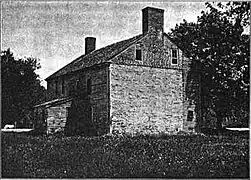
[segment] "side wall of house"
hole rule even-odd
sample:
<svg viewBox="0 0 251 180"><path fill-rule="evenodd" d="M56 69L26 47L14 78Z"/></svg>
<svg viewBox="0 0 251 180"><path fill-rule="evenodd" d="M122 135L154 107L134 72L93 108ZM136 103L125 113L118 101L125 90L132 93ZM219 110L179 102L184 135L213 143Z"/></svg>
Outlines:
<svg viewBox="0 0 251 180"><path fill-rule="evenodd" d="M109 72L108 74L109 68L107 63L102 65L96 66L91 68L87 68L81 71L78 71L74 73L54 78L48 81L48 100L58 99L64 97L73 97L73 101L76 108L87 107L87 105L82 103L88 103L88 107L91 107L90 113L91 121L96 129L97 134L104 134L109 132L109 124L110 126L109 117ZM59 126L54 124L60 124L65 125L65 120L61 117L65 117L66 112L66 108L68 105L63 104L55 107L50 107L48 113L50 118L48 122L48 127L52 127L50 132L54 131L55 129L54 125L58 130ZM87 91L87 80L90 80L90 87L91 91L89 94ZM76 112L79 113L76 117L82 117L83 110ZM84 119L80 119L80 121L84 121Z"/></svg>
<svg viewBox="0 0 251 180"><path fill-rule="evenodd" d="M111 81L111 109L112 131L114 133L138 134L137 133L157 134L161 132L172 132L180 130L183 128L183 98L182 75L182 70L172 69L164 69L139 66L117 65L113 63L110 67Z"/></svg>
<svg viewBox="0 0 251 180"><path fill-rule="evenodd" d="M87 69L83 72L85 75L85 81L83 84L82 88L80 88L82 92L87 92L87 79L91 79L91 92L88 96L90 101L89 101L91 108L91 121L96 131L97 135L102 135L108 133L109 133L109 125L110 127L109 114L110 109L109 102L109 71L109 64L104 64L99 66ZM80 101L78 102L80 103L82 102ZM81 101L83 102L87 102L85 101Z"/></svg>
<svg viewBox="0 0 251 180"><path fill-rule="evenodd" d="M163 39L156 37L159 43L152 45L152 38L147 35L139 41L128 48L123 52L117 56L113 60L114 64L110 71L114 70L113 71L111 77L117 79L114 75L115 71L121 71L121 74L125 74L127 73L131 80L134 72L136 79L144 80L146 76L148 81L139 81L143 84L150 84L157 89L160 87L163 91L168 92L170 88L178 88L172 85L178 83L179 83L179 93L182 94L178 97L179 103L182 107L181 113L183 122L182 126L182 130L189 131L195 131L196 124L199 120L198 119L200 114L199 103L199 77L195 77L199 74L191 71L191 60L185 57L184 53L164 34ZM170 98L168 93L162 94L152 91L154 92L147 92L151 94L150 96L155 96L162 99L166 96ZM141 49L142 55L142 59L137 61L136 56L136 49ZM147 76L144 72L144 77L139 76L138 70L142 71L146 70L148 73L148 68L151 76ZM117 69L113 67L126 67L128 66L132 67L132 71ZM177 50L176 64L173 63L174 56L172 50ZM158 81L152 80L152 75L160 79L157 79L161 82L163 86L157 85ZM176 105L171 104L169 99L170 108L176 108ZM178 73L181 79L177 80L176 74ZM140 93L135 99L140 99ZM163 110L171 112L171 109L165 109ZM177 115L174 113L169 113L173 116ZM115 66L115 64L120 65L126 65L124 66ZM171 131L176 128L169 128ZM178 120L177 124L180 124L180 120ZM161 104L165 106L166 102ZM164 119L166 115L162 114ZM137 88L135 93L137 94ZM121 80L123 83L124 79ZM133 89L130 90L133 92Z"/></svg>

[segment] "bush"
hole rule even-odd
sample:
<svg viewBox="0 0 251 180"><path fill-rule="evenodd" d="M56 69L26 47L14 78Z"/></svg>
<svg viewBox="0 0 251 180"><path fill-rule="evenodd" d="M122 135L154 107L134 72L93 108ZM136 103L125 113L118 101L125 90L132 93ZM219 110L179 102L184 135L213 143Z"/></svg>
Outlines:
<svg viewBox="0 0 251 180"><path fill-rule="evenodd" d="M37 137L14 134L2 134L2 176L6 178L14 177L25 178L93 178L106 178L143 177L190 178L217 178L221 177L230 178L239 178L248 177L249 173L249 163L248 138L231 137L225 136L221 138L196 135L191 135L187 136L181 135L171 135L162 137L150 136L119 136L107 135L99 137L85 138L80 136L70 137L40 136Z"/></svg>

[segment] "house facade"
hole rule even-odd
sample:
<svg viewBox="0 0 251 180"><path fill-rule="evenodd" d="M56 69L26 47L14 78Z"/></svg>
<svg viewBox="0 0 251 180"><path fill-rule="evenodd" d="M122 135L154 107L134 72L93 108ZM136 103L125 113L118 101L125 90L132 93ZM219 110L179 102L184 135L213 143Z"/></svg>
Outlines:
<svg viewBox="0 0 251 180"><path fill-rule="evenodd" d="M164 31L164 10L151 7L147 7L142 10L142 34L123 41L118 42L100 49L96 50L95 38L89 36L85 40L85 54L76 59L47 78L48 101L42 104L35 106L34 112L36 115L35 123L37 127L44 127L48 133L53 133L57 131L63 131L75 133L82 133L88 135L101 135L109 133L118 134L145 134L174 133L180 131L197 131L200 117L200 80L198 72L192 68L192 62Z"/></svg>

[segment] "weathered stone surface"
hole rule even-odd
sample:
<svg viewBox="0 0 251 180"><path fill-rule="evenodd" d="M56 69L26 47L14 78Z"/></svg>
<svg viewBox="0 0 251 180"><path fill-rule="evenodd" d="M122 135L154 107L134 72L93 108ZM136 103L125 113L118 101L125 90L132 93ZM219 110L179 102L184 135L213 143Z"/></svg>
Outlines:
<svg viewBox="0 0 251 180"><path fill-rule="evenodd" d="M112 128L114 133L128 133L132 134L137 133L150 133L171 132L182 128L183 120L183 102L182 71L170 69L163 69L138 66L117 65L113 64L110 66L111 78L111 101L111 114Z"/></svg>
<svg viewBox="0 0 251 180"><path fill-rule="evenodd" d="M96 129L98 135L108 133L109 131L109 93L109 69L107 65L103 65L97 67L87 68L80 72L73 73L63 77L57 77L48 81L48 99L60 98L63 97L72 96L75 104L74 108L79 108L89 106L90 116L90 121L93 122L93 125ZM47 122L48 133L51 133L55 131L63 130L65 126L66 122L66 109L67 107L71 108L71 105L60 104L62 105L55 106L48 108L48 117ZM82 111L88 111L83 109L84 110L76 111L76 116L81 121L87 119L82 115L86 114ZM91 94L87 94L87 79L91 79ZM62 91L62 80L64 80L64 86L65 91ZM55 83L58 83L57 88Z"/></svg>
<svg viewBox="0 0 251 180"><path fill-rule="evenodd" d="M163 36L162 40L159 40L156 36L155 39L157 39L154 47L152 47L153 45L154 37L148 37L151 35L147 35L140 40L136 43L127 48L126 50L117 56L112 59L112 63L113 62L117 64L132 65L146 66L151 67L161 68L180 69L189 69L189 66L191 62L192 61L185 57L183 53L174 43L170 41L167 35L163 34ZM178 54L178 61L177 65L171 63L172 55L171 56L172 49L176 49L178 51L177 56ZM140 45L142 52L142 61L136 60L135 52L137 44L138 45Z"/></svg>
<svg viewBox="0 0 251 180"><path fill-rule="evenodd" d="M68 115L67 108L69 108L71 106L71 102L68 102L55 106L47 108L47 134L49 134L60 131L64 131L65 126L67 118L67 113Z"/></svg>

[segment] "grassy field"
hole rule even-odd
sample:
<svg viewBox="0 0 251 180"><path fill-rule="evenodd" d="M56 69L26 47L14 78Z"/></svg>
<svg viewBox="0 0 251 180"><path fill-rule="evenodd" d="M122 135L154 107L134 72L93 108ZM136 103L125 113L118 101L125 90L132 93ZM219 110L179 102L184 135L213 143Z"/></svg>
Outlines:
<svg viewBox="0 0 251 180"><path fill-rule="evenodd" d="M2 177L7 178L15 177L16 178L83 178L88 177L105 178L118 177L116 178L129 177L147 177L190 178L245 178L249 177L249 142L248 138L234 137L208 137L196 135L183 136L179 135L157 137L142 136L134 137L121 137L109 136L92 138L43 136L35 137L19 134L2 133Z"/></svg>

